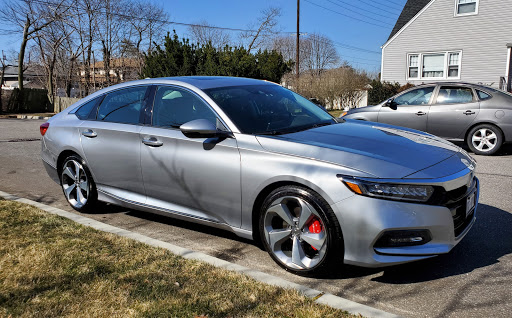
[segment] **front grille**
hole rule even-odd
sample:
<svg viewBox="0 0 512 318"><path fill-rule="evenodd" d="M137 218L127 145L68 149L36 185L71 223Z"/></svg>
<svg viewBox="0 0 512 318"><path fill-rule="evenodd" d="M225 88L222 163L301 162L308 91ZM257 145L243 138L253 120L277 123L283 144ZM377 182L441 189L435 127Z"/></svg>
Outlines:
<svg viewBox="0 0 512 318"><path fill-rule="evenodd" d="M476 179L473 180L469 188L465 186L451 191L446 194L448 199L448 193L452 192L452 198L454 198L456 194L459 197L455 200L448 200L446 205L450 210L452 214L454 226L454 231L455 237L458 237L467 227L471 222L473 218L475 209L474 209L466 216L467 197L475 190L476 186ZM465 189L464 193L461 188ZM460 193L463 193L461 197Z"/></svg>
<svg viewBox="0 0 512 318"><path fill-rule="evenodd" d="M460 201L456 203L460 203L453 207L449 206L452 213L453 220L454 226L454 231L455 237L458 237L466 228L471 222L473 218L474 214L474 208L466 218L466 196Z"/></svg>

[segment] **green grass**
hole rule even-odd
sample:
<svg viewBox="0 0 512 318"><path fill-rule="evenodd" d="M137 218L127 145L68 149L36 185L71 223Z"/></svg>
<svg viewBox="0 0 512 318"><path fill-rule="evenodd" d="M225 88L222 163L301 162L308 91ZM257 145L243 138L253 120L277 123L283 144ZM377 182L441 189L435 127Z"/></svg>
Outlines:
<svg viewBox="0 0 512 318"><path fill-rule="evenodd" d="M0 316L43 317L67 316L96 317L194 317L198 316L221 317L348 317L345 312L317 304L295 291L269 286L242 275L219 269L207 264L182 258L167 251L86 227L60 217L52 215L31 206L0 199Z"/></svg>

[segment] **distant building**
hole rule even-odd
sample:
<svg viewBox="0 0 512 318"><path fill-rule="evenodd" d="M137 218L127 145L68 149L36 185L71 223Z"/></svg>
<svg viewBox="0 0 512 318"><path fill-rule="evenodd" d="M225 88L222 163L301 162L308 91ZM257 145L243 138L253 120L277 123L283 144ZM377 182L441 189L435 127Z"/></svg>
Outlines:
<svg viewBox="0 0 512 318"><path fill-rule="evenodd" d="M408 0L387 41L382 47L382 56L381 79L385 81L416 84L440 81L460 81L486 84L511 90L512 70L511 64L512 46L512 28L508 27L512 13L511 0Z"/></svg>
<svg viewBox="0 0 512 318"><path fill-rule="evenodd" d="M133 58L113 58L110 63L110 82L115 83L127 81L134 80L139 78L138 74L140 65L138 60ZM98 61L90 66L90 82L93 83L93 86L98 86L103 87L107 80L105 66L103 61ZM84 67L80 71L81 82L85 82L85 75L86 73Z"/></svg>
<svg viewBox="0 0 512 318"><path fill-rule="evenodd" d="M41 74L36 66L29 66L24 72L23 76L24 78L23 83L25 88L44 88L42 81ZM18 66L14 66L8 65L4 72L4 81L1 89L11 90L18 87Z"/></svg>

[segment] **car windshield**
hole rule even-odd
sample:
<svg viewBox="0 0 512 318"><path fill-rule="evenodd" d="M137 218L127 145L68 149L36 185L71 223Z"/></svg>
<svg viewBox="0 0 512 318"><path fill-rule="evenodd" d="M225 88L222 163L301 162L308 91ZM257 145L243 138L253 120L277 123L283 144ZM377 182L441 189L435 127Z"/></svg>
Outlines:
<svg viewBox="0 0 512 318"><path fill-rule="evenodd" d="M269 134L273 135L289 133L305 130L312 128L337 123L331 115L321 108L303 97L289 90L277 85L248 85L246 86L239 86L215 88L204 90L222 109L238 127L242 133L251 134Z"/></svg>

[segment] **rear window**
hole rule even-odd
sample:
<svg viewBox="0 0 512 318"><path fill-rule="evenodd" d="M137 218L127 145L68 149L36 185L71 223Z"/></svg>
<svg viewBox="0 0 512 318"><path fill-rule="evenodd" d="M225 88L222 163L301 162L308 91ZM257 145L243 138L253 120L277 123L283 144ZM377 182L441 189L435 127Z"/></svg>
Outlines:
<svg viewBox="0 0 512 318"><path fill-rule="evenodd" d="M88 118L91 112L96 105L98 101L98 98L96 98L82 105L79 109L75 111L75 114L79 119L84 120Z"/></svg>
<svg viewBox="0 0 512 318"><path fill-rule="evenodd" d="M147 86L138 86L117 91L110 93L105 97L100 106L98 111L97 120L102 121L119 123L134 124L138 124L147 88Z"/></svg>
<svg viewBox="0 0 512 318"><path fill-rule="evenodd" d="M480 100L486 100L491 98L493 97L489 94L479 90L475 90L477 91L477 94Z"/></svg>

